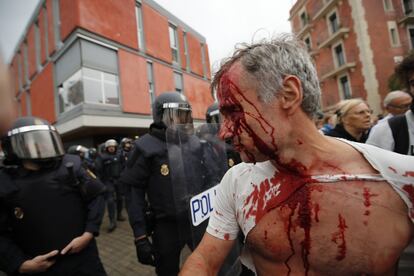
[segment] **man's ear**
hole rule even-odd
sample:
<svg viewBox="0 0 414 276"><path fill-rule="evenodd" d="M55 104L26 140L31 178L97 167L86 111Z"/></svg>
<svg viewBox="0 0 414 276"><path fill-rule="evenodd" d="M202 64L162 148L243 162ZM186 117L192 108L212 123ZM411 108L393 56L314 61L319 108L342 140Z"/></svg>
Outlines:
<svg viewBox="0 0 414 276"><path fill-rule="evenodd" d="M282 84L282 88L279 95L279 100L280 98L282 108L288 111L288 114L292 114L297 111L300 106L302 102L303 96L302 86L301 82L299 78L293 75L288 75L284 77Z"/></svg>

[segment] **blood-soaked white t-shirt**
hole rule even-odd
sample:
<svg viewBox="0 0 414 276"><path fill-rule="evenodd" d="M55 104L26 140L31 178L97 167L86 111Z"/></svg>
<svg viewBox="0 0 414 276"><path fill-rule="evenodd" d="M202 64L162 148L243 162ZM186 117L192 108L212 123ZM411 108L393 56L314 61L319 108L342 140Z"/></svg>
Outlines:
<svg viewBox="0 0 414 276"><path fill-rule="evenodd" d="M242 163L233 167L226 173L218 187L214 205L214 211L210 218L207 230L208 233L220 239L233 240L237 237L240 228L245 236L254 228L257 222L256 217L264 209L260 207L263 206L269 198L273 200L279 196L283 198L282 186L286 188L287 185L283 186L276 182L269 183L269 179L277 179L277 171L270 161L253 164ZM402 155L370 145L357 143L337 138L340 140L349 144L362 153L371 166L380 173L377 175L327 175L313 176L312 179L316 182L336 182L350 180L387 181L402 199L408 207L408 215L414 224L414 156ZM254 271L248 252L242 252L242 262L247 266ZM267 189L263 190L259 185L267 185ZM255 194L255 200L252 200L252 194Z"/></svg>

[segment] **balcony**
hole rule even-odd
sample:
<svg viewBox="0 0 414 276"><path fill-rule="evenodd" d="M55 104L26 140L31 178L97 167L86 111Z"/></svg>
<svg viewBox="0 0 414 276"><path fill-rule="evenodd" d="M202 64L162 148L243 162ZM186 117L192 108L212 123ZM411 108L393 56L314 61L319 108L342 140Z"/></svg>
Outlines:
<svg viewBox="0 0 414 276"><path fill-rule="evenodd" d="M413 24L414 22L414 12L412 11L409 12L404 14L402 18L398 21L398 24L405 24L405 25L409 24Z"/></svg>
<svg viewBox="0 0 414 276"><path fill-rule="evenodd" d="M304 26L303 26L301 30L296 34L299 39L303 39L303 38L306 34L310 32L313 26L313 24L309 23L308 23Z"/></svg>
<svg viewBox="0 0 414 276"><path fill-rule="evenodd" d="M328 73L323 74L321 78L320 79L321 82L329 78L336 77L348 71L352 71L356 66L356 63L354 62L348 62L339 67L333 69L333 70L326 72Z"/></svg>
<svg viewBox="0 0 414 276"><path fill-rule="evenodd" d="M341 0L328 0L314 16L312 20L317 20L321 18L327 14L337 3L343 1Z"/></svg>
<svg viewBox="0 0 414 276"><path fill-rule="evenodd" d="M330 47L330 46L338 41L342 38L347 36L347 35L350 31L350 29L345 27L342 27L334 33L332 34L326 39L318 45L318 48L321 49L326 47Z"/></svg>

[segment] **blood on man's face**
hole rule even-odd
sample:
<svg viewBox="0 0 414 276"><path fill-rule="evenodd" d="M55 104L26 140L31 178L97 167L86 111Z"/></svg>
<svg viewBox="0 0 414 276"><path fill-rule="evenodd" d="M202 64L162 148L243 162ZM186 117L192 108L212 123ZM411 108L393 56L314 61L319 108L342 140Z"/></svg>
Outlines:
<svg viewBox="0 0 414 276"><path fill-rule="evenodd" d="M275 129L267 118L277 116L275 109L269 114L268 106L264 103L260 101L256 90L248 85L246 78L243 77L243 69L241 64L235 63L221 78L218 87L217 94L219 103L219 107L223 120L220 131L220 138L224 140L231 139L235 149L240 153L241 157L244 162L260 162L275 159L276 155Z"/></svg>

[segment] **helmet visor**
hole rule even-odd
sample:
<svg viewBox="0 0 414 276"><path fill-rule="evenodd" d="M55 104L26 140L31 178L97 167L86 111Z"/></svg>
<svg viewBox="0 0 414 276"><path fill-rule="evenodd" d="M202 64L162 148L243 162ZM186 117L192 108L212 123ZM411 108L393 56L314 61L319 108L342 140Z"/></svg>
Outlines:
<svg viewBox="0 0 414 276"><path fill-rule="evenodd" d="M164 105L163 118L162 118L167 127L170 127L183 124L192 124L193 122L191 110L191 107L187 104L179 104L174 103L174 105L170 104L166 105L165 103Z"/></svg>
<svg viewBox="0 0 414 276"><path fill-rule="evenodd" d="M19 159L46 159L50 158L57 157L64 155L64 150L62 142L60 136L56 131L52 130L37 130L33 131L20 132L15 134L10 135L10 141L13 151Z"/></svg>

